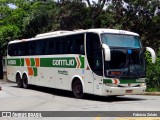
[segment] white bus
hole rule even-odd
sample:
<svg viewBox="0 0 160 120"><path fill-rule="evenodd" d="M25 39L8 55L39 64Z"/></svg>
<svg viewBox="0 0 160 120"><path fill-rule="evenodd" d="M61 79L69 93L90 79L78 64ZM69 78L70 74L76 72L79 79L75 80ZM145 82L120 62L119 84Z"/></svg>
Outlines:
<svg viewBox="0 0 160 120"><path fill-rule="evenodd" d="M8 46L7 63L7 76L9 80L17 82L18 87L22 87L27 88L30 84L35 85L49 87L53 88L66 90L73 91L74 96L78 98L82 98L85 92L86 93L103 96L111 96L131 94L139 94L144 93L146 89L146 85L145 81L146 73L145 57L144 55L145 51L149 51L151 54L153 64L156 58L154 50L148 47L143 48L138 34L131 32L122 30L106 29L87 29L89 30L65 31L59 31L41 34L38 35L34 38L20 40L16 40L9 42Z"/></svg>

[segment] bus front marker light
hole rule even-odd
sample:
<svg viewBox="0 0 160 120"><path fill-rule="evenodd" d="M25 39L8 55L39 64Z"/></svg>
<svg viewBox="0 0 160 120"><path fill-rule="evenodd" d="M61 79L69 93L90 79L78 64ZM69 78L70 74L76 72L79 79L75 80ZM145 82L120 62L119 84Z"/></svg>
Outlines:
<svg viewBox="0 0 160 120"><path fill-rule="evenodd" d="M132 50L129 49L127 52L129 53L127 54L132 54Z"/></svg>

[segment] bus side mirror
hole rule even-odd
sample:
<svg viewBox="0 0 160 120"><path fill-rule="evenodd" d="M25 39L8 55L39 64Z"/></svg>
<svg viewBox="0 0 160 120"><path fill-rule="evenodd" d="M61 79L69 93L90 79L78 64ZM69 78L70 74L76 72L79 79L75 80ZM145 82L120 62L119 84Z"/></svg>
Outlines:
<svg viewBox="0 0 160 120"><path fill-rule="evenodd" d="M110 49L106 44L102 44L102 48L104 49L105 61L110 61L111 59L111 54Z"/></svg>
<svg viewBox="0 0 160 120"><path fill-rule="evenodd" d="M152 63L155 63L156 61L156 56L155 52L152 48L148 47L146 47L146 51L150 52L151 54L152 59Z"/></svg>

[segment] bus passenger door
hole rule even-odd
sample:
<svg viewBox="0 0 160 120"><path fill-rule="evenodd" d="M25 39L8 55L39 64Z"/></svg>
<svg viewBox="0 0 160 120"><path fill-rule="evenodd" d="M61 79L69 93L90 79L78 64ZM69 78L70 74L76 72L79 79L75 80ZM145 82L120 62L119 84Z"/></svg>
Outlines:
<svg viewBox="0 0 160 120"><path fill-rule="evenodd" d="M103 70L102 53L101 44L100 42L99 35L95 33L87 33L86 36L86 51L88 64L87 62L86 66L87 66L85 74L86 81L91 82L92 84L93 94L102 95L102 91L103 83L102 85L103 80L102 82L103 76Z"/></svg>

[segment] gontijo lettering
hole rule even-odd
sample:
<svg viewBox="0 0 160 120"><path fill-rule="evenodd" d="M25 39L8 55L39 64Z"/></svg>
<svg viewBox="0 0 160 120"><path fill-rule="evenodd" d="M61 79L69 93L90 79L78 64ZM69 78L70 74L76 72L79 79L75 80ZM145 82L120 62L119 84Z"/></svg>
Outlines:
<svg viewBox="0 0 160 120"><path fill-rule="evenodd" d="M53 66L74 66L75 62L74 60L53 60L52 62Z"/></svg>

